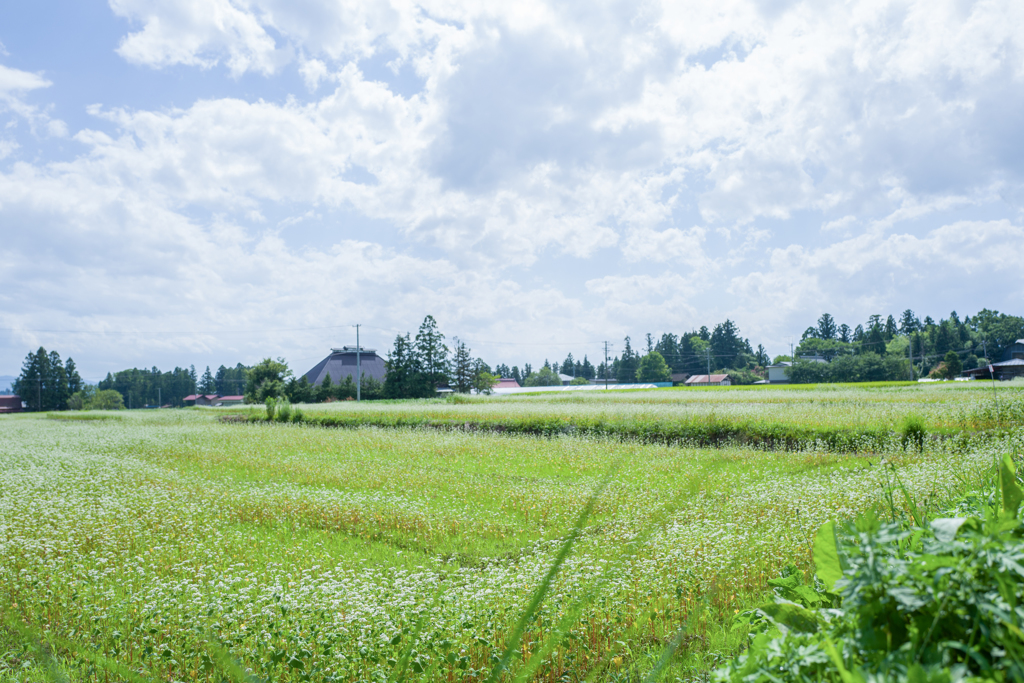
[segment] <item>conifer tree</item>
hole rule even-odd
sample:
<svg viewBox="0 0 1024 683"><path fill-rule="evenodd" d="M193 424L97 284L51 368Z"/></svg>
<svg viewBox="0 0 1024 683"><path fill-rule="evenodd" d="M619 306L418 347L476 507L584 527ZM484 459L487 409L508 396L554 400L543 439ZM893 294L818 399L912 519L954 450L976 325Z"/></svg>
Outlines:
<svg viewBox="0 0 1024 683"><path fill-rule="evenodd" d="M84 385L73 359L69 357L66 362L65 367L65 372L67 377L69 394L72 395L82 390Z"/></svg>
<svg viewBox="0 0 1024 683"><path fill-rule="evenodd" d="M214 394L217 390L216 382L209 366L206 366L206 370L203 374L199 384L199 394Z"/></svg>
<svg viewBox="0 0 1024 683"><path fill-rule="evenodd" d="M453 365L452 379L455 391L462 393L468 393L472 390L475 373L474 361L465 343L455 338L455 349L452 366Z"/></svg>
<svg viewBox="0 0 1024 683"><path fill-rule="evenodd" d="M640 361L639 355L634 352L631 347L631 340L628 335L625 339L625 346L619 361L615 376L618 382L623 383L630 383L636 381L636 372Z"/></svg>
<svg viewBox="0 0 1024 683"><path fill-rule="evenodd" d="M67 401L70 397L66 372L59 354L55 351L51 351L48 358L48 372L44 380L43 391L45 410L67 410Z"/></svg>
<svg viewBox="0 0 1024 683"><path fill-rule="evenodd" d="M449 349L444 343L445 336L438 330L436 322L432 315L427 315L422 323L415 339L415 348L424 387L423 392L432 395L437 387L449 385L449 364L448 357Z"/></svg>

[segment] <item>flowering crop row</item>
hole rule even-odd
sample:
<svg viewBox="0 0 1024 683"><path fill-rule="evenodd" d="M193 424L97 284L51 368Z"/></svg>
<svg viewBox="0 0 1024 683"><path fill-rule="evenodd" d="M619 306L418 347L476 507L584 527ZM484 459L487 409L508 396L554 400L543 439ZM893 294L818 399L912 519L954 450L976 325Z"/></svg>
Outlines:
<svg viewBox="0 0 1024 683"><path fill-rule="evenodd" d="M569 393L492 399L459 397L445 401L382 404L343 402L304 407L291 414L293 421L335 427L380 426L480 430L537 435L578 434L636 439L658 443L680 443L697 447L733 445L790 450L824 446L842 452L885 449L898 436L907 417L912 415L931 433L942 436L1010 427L1024 421L1024 392L1019 387L1005 388L995 396L985 387L960 384L862 388L825 386L813 388L775 387L731 389ZM266 419L263 409L250 409L246 416L251 422ZM229 419L239 414L234 410L222 412Z"/></svg>
<svg viewBox="0 0 1024 683"><path fill-rule="evenodd" d="M807 567L812 533L827 519L852 515L878 504L883 490L882 457L894 465L905 487L920 500L944 501L973 484L999 451L1023 441L1019 432L974 443L932 441L919 451L891 442L884 452L840 454L810 444L800 453L734 448L702 450L575 436L545 439L483 433L377 429L333 430L290 424L228 425L201 411L126 414L113 420L70 421L24 416L0 419L0 612L37 631L72 681L119 680L89 658L97 652L154 680L223 680L222 649L263 680L382 681L391 678L405 655L407 676L432 682L485 678L502 652L511 629L593 491L607 482L575 548L521 642L515 667L542 649L546 635L558 634L533 677L539 680L581 679L590 673L606 678L646 669L679 624L688 624L689 634L679 666L687 670L705 669L737 643L727 626L732 613L760 599L767 581L790 562ZM0 626L0 681L43 680L47 661L9 626Z"/></svg>

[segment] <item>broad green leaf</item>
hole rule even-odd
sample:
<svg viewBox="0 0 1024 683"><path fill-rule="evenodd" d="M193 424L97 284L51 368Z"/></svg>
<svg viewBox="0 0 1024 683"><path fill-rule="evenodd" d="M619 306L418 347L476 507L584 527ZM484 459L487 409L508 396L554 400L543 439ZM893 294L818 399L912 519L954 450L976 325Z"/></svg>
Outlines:
<svg viewBox="0 0 1024 683"><path fill-rule="evenodd" d="M834 522L830 521L824 524L817 533L814 541L813 554L816 567L816 573L829 590L833 590L836 582L843 574L843 569L839 555Z"/></svg>
<svg viewBox="0 0 1024 683"><path fill-rule="evenodd" d="M1017 512L1022 500L1024 500L1024 492L1022 492L1016 481L1016 474L1012 459L1009 454L1004 454L1000 470L1003 504L1004 511L1016 516Z"/></svg>
<svg viewBox="0 0 1024 683"><path fill-rule="evenodd" d="M940 518L932 521L930 525L934 531L936 539L943 542L949 542L953 540L961 526L967 521L967 518Z"/></svg>
<svg viewBox="0 0 1024 683"><path fill-rule="evenodd" d="M818 632L819 624L817 614L813 611L794 603L779 603L765 605L759 608L763 612L777 624L793 630L808 633Z"/></svg>
<svg viewBox="0 0 1024 683"><path fill-rule="evenodd" d="M773 587L788 588L793 589L800 585L799 578L795 575L785 577L781 577L776 579L772 579L768 581L768 585Z"/></svg>

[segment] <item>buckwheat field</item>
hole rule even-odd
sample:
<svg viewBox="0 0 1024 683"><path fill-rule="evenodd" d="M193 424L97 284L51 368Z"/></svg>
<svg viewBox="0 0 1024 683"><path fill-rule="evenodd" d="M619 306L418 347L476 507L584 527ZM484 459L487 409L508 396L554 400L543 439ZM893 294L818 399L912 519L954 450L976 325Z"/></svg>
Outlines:
<svg viewBox="0 0 1024 683"><path fill-rule="evenodd" d="M735 614L766 599L768 582L789 564L808 571L814 534L824 522L904 503L904 491L922 506L942 506L975 486L1002 453L1024 450L1024 390L958 385L676 390L499 397L450 401L308 406L298 422L267 422L263 409L205 409L4 416L0 426L0 681L289 681L642 680L655 669L663 680L698 680L737 651L746 634L733 626Z"/></svg>

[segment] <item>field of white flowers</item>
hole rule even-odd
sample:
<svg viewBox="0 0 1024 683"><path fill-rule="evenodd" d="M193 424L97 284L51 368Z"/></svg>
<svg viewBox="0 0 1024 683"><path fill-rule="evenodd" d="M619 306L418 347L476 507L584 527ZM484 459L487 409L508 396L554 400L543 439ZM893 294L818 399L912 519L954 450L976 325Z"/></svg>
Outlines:
<svg viewBox="0 0 1024 683"><path fill-rule="evenodd" d="M297 424L224 424L212 410L99 413L93 421L29 415L0 418L0 614L0 681L230 680L242 670L264 681L487 680L522 613L595 490L601 491L542 607L529 621L509 670L539 680L623 679L649 669L681 626L687 630L673 668L678 676L697 675L733 653L743 634L729 630L734 613L764 598L766 582L788 564L809 568L812 535L823 522L854 515L883 502L895 476L920 505L939 505L975 486L1000 453L1024 445L1024 433L1012 428L971 438L926 440L921 451L894 438L886 451L839 454L813 448L784 452L736 448L698 449L569 436L556 438L368 427L343 431ZM975 391L922 389L917 393L900 389L800 392L801 406L861 420L859 410L894 421L909 409L940 425L943 410L975 413L986 399ZM660 408L657 392L571 402L551 399L420 407L388 406L388 410L502 411L589 408L625 412ZM764 409L769 416L795 392L767 392L761 405L751 392L705 392L719 411ZM707 410L695 400L671 398L689 410ZM369 410L348 405L328 410Z"/></svg>
<svg viewBox="0 0 1024 683"><path fill-rule="evenodd" d="M989 383L939 383L933 384L887 383L882 386L866 388L858 385L807 385L697 388L518 395L495 398L458 396L453 400L352 403L347 401L302 407L305 417L343 424L410 425L414 424L496 426L530 432L552 431L560 426L603 429L611 433L630 433L647 429L672 431L673 424L739 424L757 428L764 426L807 433L839 430L869 432L896 430L909 413L921 419L930 431L954 433L961 430L1004 426L1024 421L1024 384L1007 384L993 397Z"/></svg>

